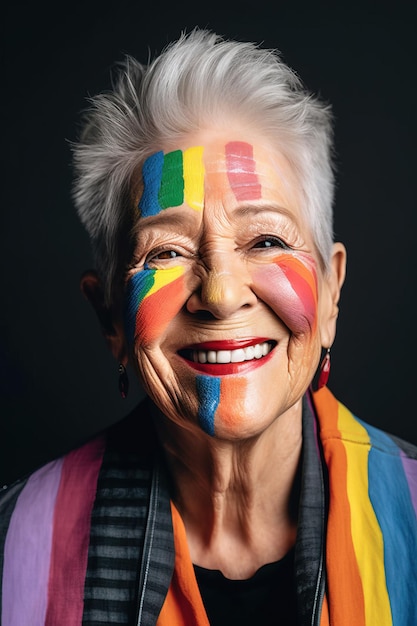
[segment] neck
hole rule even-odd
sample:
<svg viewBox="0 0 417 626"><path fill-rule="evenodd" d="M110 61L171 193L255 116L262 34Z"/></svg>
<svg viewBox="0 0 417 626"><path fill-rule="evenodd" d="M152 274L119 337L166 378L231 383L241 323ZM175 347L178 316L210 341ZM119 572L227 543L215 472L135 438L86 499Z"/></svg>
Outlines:
<svg viewBox="0 0 417 626"><path fill-rule="evenodd" d="M301 449L301 422L302 406L301 401L275 420L267 429L257 436L243 441L225 441L209 437L197 429L187 430L174 424L160 415L157 421L159 433L165 452L174 485L173 500L182 517L185 527L192 560L195 564L212 569L219 569L229 578L245 578L252 575L263 564L281 559L295 542L296 528L296 502L298 498L298 472Z"/></svg>

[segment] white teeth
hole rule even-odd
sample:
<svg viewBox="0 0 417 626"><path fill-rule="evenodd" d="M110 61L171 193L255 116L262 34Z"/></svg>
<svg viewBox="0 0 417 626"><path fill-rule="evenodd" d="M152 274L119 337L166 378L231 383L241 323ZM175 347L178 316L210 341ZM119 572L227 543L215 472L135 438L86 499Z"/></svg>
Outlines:
<svg viewBox="0 0 417 626"><path fill-rule="evenodd" d="M272 348L270 343L265 342L263 343L254 345L243 349L241 348L234 350L221 350L217 351L211 350L206 351L202 350L197 351L193 351L193 358L194 362L205 363L218 364L237 363L261 358L269 353Z"/></svg>

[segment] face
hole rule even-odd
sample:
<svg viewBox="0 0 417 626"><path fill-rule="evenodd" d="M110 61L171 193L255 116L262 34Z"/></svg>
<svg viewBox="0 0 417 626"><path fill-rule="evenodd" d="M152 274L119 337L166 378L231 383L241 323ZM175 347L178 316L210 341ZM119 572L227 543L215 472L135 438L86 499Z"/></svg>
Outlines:
<svg viewBox="0 0 417 626"><path fill-rule="evenodd" d="M143 187L138 203L139 212L136 253L127 281L125 295L125 329L131 357L147 392L165 415L176 422L201 429L210 436L241 440L261 432L298 401L308 386L317 367L321 346L321 293L325 285L309 230L302 218L297 182L287 161L264 140L237 133L199 134L186 143L154 154L145 163L142 171Z"/></svg>

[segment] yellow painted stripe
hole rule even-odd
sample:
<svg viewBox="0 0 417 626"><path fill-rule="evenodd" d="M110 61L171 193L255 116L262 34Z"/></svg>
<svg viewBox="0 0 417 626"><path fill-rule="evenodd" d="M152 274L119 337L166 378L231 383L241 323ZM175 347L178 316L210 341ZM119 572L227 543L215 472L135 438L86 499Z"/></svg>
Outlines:
<svg viewBox="0 0 417 626"><path fill-rule="evenodd" d="M146 298L158 291L163 287L172 282L181 276L184 272L184 266L177 266L168 269L156 270L154 276L154 283L151 288L146 295Z"/></svg>
<svg viewBox="0 0 417 626"><path fill-rule="evenodd" d="M365 619L367 625L392 626L391 610L386 583L384 564L384 549L382 533L369 498L368 481L368 457L370 449L370 441L368 433L360 423L353 419L350 413L344 405L339 404L338 427L342 434L347 456L347 486L348 498L351 509L351 530L353 543L363 588L365 607Z"/></svg>
<svg viewBox="0 0 417 626"><path fill-rule="evenodd" d="M199 146L195 147L192 147L184 151L183 156L184 199L184 201L192 208L196 210L202 210L204 203L204 174L205 172L203 162L203 147Z"/></svg>

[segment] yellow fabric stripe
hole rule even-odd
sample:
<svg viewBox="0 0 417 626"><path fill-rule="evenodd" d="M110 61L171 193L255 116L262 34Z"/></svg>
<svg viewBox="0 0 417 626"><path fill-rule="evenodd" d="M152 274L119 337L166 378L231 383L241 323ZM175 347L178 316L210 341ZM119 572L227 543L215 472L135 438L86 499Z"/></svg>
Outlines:
<svg viewBox="0 0 417 626"><path fill-rule="evenodd" d="M152 295L160 289L180 277L184 272L184 266L176 266L168 269L156 270L154 276L154 283L146 295L146 298Z"/></svg>
<svg viewBox="0 0 417 626"><path fill-rule="evenodd" d="M195 147L192 147L184 151L183 156L184 199L184 201L192 208L196 210L202 210L204 203L204 174L205 172L203 162L203 147L199 146Z"/></svg>
<svg viewBox="0 0 417 626"><path fill-rule="evenodd" d="M392 616L386 582L384 564L384 549L382 533L369 498L368 481L368 457L370 449L370 440L366 429L354 419L348 409L339 403L338 428L342 434L347 456L347 484L348 498L351 509L351 529L353 544L362 583L365 603L365 619L367 625L392 626Z"/></svg>

